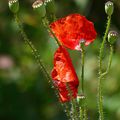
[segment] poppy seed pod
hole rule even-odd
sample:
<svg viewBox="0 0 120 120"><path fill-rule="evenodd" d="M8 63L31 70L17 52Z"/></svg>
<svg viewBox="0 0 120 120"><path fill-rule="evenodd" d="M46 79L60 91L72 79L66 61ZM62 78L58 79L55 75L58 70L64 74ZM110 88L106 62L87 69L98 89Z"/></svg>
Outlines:
<svg viewBox="0 0 120 120"><path fill-rule="evenodd" d="M118 33L115 31L110 31L108 34L108 41L110 44L114 44L115 42L118 38Z"/></svg>
<svg viewBox="0 0 120 120"><path fill-rule="evenodd" d="M44 17L45 17L46 13L45 5L44 4L42 0L36 0L33 4L32 6L35 11L39 14L41 18Z"/></svg>
<svg viewBox="0 0 120 120"><path fill-rule="evenodd" d="M112 15L114 10L114 6L113 2L109 1L106 3L105 4L105 11L108 16L111 16Z"/></svg>
<svg viewBox="0 0 120 120"><path fill-rule="evenodd" d="M56 12L56 8L55 5L54 0L45 0L44 4L45 3L47 13L52 14L54 14Z"/></svg>
<svg viewBox="0 0 120 120"><path fill-rule="evenodd" d="M19 1L17 0L9 0L8 5L9 5L9 9L12 11L10 12L17 13L19 9Z"/></svg>

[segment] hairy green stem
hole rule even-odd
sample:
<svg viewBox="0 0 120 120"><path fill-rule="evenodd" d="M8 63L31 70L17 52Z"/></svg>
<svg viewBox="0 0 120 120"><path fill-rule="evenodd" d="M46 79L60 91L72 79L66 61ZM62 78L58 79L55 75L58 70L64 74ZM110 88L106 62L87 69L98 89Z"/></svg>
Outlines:
<svg viewBox="0 0 120 120"><path fill-rule="evenodd" d="M79 116L77 109L77 103L74 99L72 95L73 95L73 94L68 83L66 83L66 85L67 89L69 93L68 97L69 96L71 100L71 110L72 114L71 119L74 120L78 120ZM70 111L69 110L69 112L70 112Z"/></svg>
<svg viewBox="0 0 120 120"><path fill-rule="evenodd" d="M85 41L81 42L81 64L82 68L81 73L81 88L82 94L84 97L85 98L81 101L83 101L82 104L83 104L80 108L80 120L84 118L84 120L86 120L87 116L85 103L86 99L84 95L84 71L85 57L85 47L84 49L85 45L84 47L84 42Z"/></svg>
<svg viewBox="0 0 120 120"><path fill-rule="evenodd" d="M81 76L81 86L82 94L84 94L84 56L85 52L84 47L84 43L81 43L81 50L82 48L81 55L81 60L82 58L81 63L82 67Z"/></svg>
<svg viewBox="0 0 120 120"><path fill-rule="evenodd" d="M65 108L65 112L69 120L72 120L71 115L69 111L69 107L66 102L65 104L64 102L63 107Z"/></svg>
<svg viewBox="0 0 120 120"><path fill-rule="evenodd" d="M40 69L49 81L51 80L51 78L48 73L43 64L40 58L40 56L37 50L30 40L29 39L24 31L22 24L19 19L16 13L15 15L15 20L19 28L21 34L23 38L23 39L28 46L29 44L29 46L31 49L34 56L38 63Z"/></svg>
<svg viewBox="0 0 120 120"><path fill-rule="evenodd" d="M108 16L107 26L106 29L103 39L102 43L100 47L99 60L99 74L101 74L102 70L102 60L104 52L104 48L106 41L107 35L109 31L111 20L111 16Z"/></svg>
<svg viewBox="0 0 120 120"><path fill-rule="evenodd" d="M113 47L114 46L110 45L110 51L109 58L108 62L107 69L104 73L102 73L101 77L105 77L103 76L107 75L110 70L111 65L112 61L113 51Z"/></svg>
<svg viewBox="0 0 120 120"><path fill-rule="evenodd" d="M45 16L45 19L44 17L42 21L44 25L54 38L58 46L60 46L61 45L56 36L52 30L49 25L49 22Z"/></svg>
<svg viewBox="0 0 120 120"><path fill-rule="evenodd" d="M99 73L98 88L98 104L99 116L99 120L104 120L103 107L103 103L102 88L102 79L104 75L102 73L102 60L104 52L104 48L106 41L107 36L110 26L111 20L111 16L108 16L107 26L106 29L103 39L100 49L99 58ZM109 64L107 69L109 70L111 68L109 67L111 64L111 60L108 61L110 61L110 64ZM111 59L112 56L110 54L110 59Z"/></svg>
<svg viewBox="0 0 120 120"><path fill-rule="evenodd" d="M87 117L87 110L85 106L84 111L84 120L85 120L89 119Z"/></svg>
<svg viewBox="0 0 120 120"><path fill-rule="evenodd" d="M83 110L81 106L80 109L80 120L83 120Z"/></svg>

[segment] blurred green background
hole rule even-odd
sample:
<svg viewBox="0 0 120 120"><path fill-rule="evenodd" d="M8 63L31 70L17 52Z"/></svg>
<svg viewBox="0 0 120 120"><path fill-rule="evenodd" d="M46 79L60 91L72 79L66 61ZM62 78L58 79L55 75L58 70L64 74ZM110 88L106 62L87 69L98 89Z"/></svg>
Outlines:
<svg viewBox="0 0 120 120"><path fill-rule="evenodd" d="M55 95L53 90L48 82L45 77L39 69L37 64L30 50L29 46L25 45L16 25L13 18L13 14L9 11L8 6L7 0L0 0L0 120L67 120L67 119L63 110L64 109L59 103ZM93 21L98 34L97 38L94 43L90 45L86 48L85 69L85 88L87 96L88 116L90 120L97 120L98 116L97 105L97 97L98 63L98 57L100 44L103 36L106 24L106 15L104 11L104 5L107 0L55 0L57 11L56 16L59 18L67 15L73 13L79 13L86 16L89 20ZM41 21L39 20L39 16L34 13L31 6L34 0L20 0L20 10L19 15L21 19L24 24L25 31L38 50L45 65L49 73L52 69L53 65L53 54L57 47L53 39L49 35L45 28L41 25ZM120 63L120 39L114 44L114 53L112 65L109 75L103 80L104 96L104 110L105 120L120 120ZM112 22L111 29L117 30L118 34L120 30L120 0L114 0L115 4L115 8L114 13L112 17ZM77 51L69 51L79 78L80 76L80 71L81 67L80 62L80 53ZM106 47L104 61L104 67L105 69L108 58L109 48L107 44Z"/></svg>

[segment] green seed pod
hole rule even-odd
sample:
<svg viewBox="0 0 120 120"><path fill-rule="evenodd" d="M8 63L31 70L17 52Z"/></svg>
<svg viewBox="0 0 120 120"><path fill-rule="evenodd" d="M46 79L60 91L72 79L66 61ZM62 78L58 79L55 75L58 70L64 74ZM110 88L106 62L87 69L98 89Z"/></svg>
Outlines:
<svg viewBox="0 0 120 120"><path fill-rule="evenodd" d="M46 13L45 5L44 4L42 0L36 0L33 4L32 6L35 11L39 14L41 18L44 17L45 17Z"/></svg>
<svg viewBox="0 0 120 120"><path fill-rule="evenodd" d="M114 44L115 42L118 38L118 33L115 31L110 31L108 34L108 41L110 44Z"/></svg>
<svg viewBox="0 0 120 120"><path fill-rule="evenodd" d="M9 9L12 11L10 12L17 13L19 9L19 1L17 0L9 0L8 5L9 5Z"/></svg>
<svg viewBox="0 0 120 120"><path fill-rule="evenodd" d="M113 2L109 1L106 3L105 4L105 11L108 16L111 16L112 15L114 10L114 6Z"/></svg>
<svg viewBox="0 0 120 120"><path fill-rule="evenodd" d="M56 12L56 8L55 5L54 0L45 0L44 3L46 7L46 10L48 14L54 14Z"/></svg>

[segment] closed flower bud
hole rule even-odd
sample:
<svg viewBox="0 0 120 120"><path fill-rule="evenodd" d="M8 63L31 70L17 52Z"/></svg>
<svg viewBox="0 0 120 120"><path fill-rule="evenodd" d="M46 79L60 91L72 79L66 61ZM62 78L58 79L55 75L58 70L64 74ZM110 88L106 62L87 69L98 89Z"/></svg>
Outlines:
<svg viewBox="0 0 120 120"><path fill-rule="evenodd" d="M50 14L54 14L56 12L56 8L55 5L54 0L45 0L45 4L47 13Z"/></svg>
<svg viewBox="0 0 120 120"><path fill-rule="evenodd" d="M9 9L12 11L10 12L17 13L19 9L19 1L17 0L9 0L8 5L9 3Z"/></svg>
<svg viewBox="0 0 120 120"><path fill-rule="evenodd" d="M118 33L115 31L110 31L108 34L108 41L110 44L114 44L115 42L118 38Z"/></svg>
<svg viewBox="0 0 120 120"><path fill-rule="evenodd" d="M34 2L32 6L35 11L41 16L39 17L45 17L46 13L45 5L44 4L42 0L38 0Z"/></svg>
<svg viewBox="0 0 120 120"><path fill-rule="evenodd" d="M105 4L105 11L108 16L111 16L113 14L114 8L113 2L109 1L106 3Z"/></svg>

